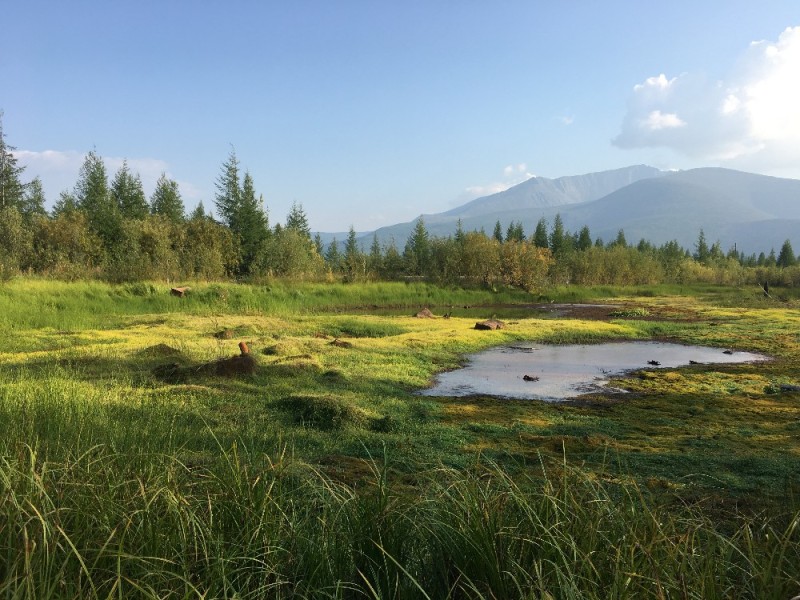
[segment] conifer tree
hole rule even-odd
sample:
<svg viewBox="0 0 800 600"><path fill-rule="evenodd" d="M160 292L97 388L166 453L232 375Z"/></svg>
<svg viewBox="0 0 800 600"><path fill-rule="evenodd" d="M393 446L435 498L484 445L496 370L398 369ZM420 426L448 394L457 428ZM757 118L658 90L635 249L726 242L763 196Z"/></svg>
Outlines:
<svg viewBox="0 0 800 600"><path fill-rule="evenodd" d="M549 248L549 239L547 231L547 223L545 219L541 218L538 222L535 229L533 241L535 246L539 248Z"/></svg>
<svg viewBox="0 0 800 600"><path fill-rule="evenodd" d="M422 217L420 216L417 221L413 231L405 246L403 255L408 273L412 275L423 275L427 273L428 268L430 261L430 251L429 236Z"/></svg>
<svg viewBox="0 0 800 600"><path fill-rule="evenodd" d="M155 215L160 215L175 223L183 222L185 218L184 214L185 210L178 187L178 182L169 179L163 171L156 184L156 187L151 198L151 213ZM202 207L202 203L198 206Z"/></svg>
<svg viewBox="0 0 800 600"><path fill-rule="evenodd" d="M23 197L20 207L20 211L25 220L29 221L36 216L46 216L47 214L45 207L45 196L41 180L38 176L29 183Z"/></svg>
<svg viewBox="0 0 800 600"><path fill-rule="evenodd" d="M549 246L554 256L557 255L564 251L566 246L566 234L560 214L557 214L555 217L551 234L550 233Z"/></svg>
<svg viewBox="0 0 800 600"><path fill-rule="evenodd" d="M348 234L347 240L345 244L344 263L344 269L347 280L353 281L364 275L365 262L363 253L358 245L356 232L351 224Z"/></svg>
<svg viewBox="0 0 800 600"><path fill-rule="evenodd" d="M262 245L269 235L268 220L266 213L263 207L263 198L256 199L254 184L252 177L249 172L245 172L237 220L237 228L232 231L240 237L242 252L242 261L241 270L245 273L250 272L252 264Z"/></svg>
<svg viewBox="0 0 800 600"><path fill-rule="evenodd" d="M12 146L7 145L5 141L5 135L2 124L3 112L0 110L0 209L10 207L15 207L19 208L23 201L25 188L20 179L22 173L24 168L17 165L17 160L13 153L16 148Z"/></svg>
<svg viewBox="0 0 800 600"><path fill-rule="evenodd" d="M587 250L592 247L592 241L590 231L587 225L580 230L576 244L576 248L583 251Z"/></svg>
<svg viewBox="0 0 800 600"><path fill-rule="evenodd" d="M782 246L777 259L777 266L782 267L789 267L795 265L797 262L790 240L786 239Z"/></svg>
<svg viewBox="0 0 800 600"><path fill-rule="evenodd" d="M331 272L335 273L339 272L341 265L341 255L338 248L338 242L334 236L332 240L329 244L324 256L324 260Z"/></svg>
<svg viewBox="0 0 800 600"><path fill-rule="evenodd" d="M696 244L696 251L694 257L698 262L704 263L708 262L710 256L710 252L705 236L703 229L701 228L699 233L698 240Z"/></svg>
<svg viewBox="0 0 800 600"><path fill-rule="evenodd" d="M493 238L502 244L503 238L502 228L501 224L499 220L497 220L494 227L493 234Z"/></svg>
<svg viewBox="0 0 800 600"><path fill-rule="evenodd" d="M123 217L129 219L142 220L150 213L149 208L139 175L130 173L127 161L123 161L122 165L115 175L110 188L111 199Z"/></svg>
<svg viewBox="0 0 800 600"><path fill-rule="evenodd" d="M286 228L294 230L311 240L311 233L307 217L302 205L295 202L293 202L291 209L287 216L286 223Z"/></svg>
<svg viewBox="0 0 800 600"><path fill-rule="evenodd" d="M93 149L85 157L75 188L75 196L77 208L83 211L87 216L91 229L99 236L107 250L111 249L121 237L121 229L122 221L120 212L116 204L112 201L109 190L105 165L102 159Z"/></svg>
<svg viewBox="0 0 800 600"><path fill-rule="evenodd" d="M239 228L238 220L241 207L242 191L240 186L239 163L233 148L223 166L215 184L217 189L215 200L216 213L221 222L229 227L235 233Z"/></svg>

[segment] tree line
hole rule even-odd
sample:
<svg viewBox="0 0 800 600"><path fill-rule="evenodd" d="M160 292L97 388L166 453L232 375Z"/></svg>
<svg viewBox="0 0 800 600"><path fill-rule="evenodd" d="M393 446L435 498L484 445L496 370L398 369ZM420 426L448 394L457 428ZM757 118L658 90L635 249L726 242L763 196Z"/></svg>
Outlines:
<svg viewBox="0 0 800 600"><path fill-rule="evenodd" d="M702 230L692 252L673 241L657 247L645 240L630 245L621 229L614 240L593 239L588 227L569 233L558 214L550 225L542 218L528 236L521 222L496 223L493 232L465 231L459 222L454 234L444 237L430 235L421 216L402 249L392 241L381 243L375 234L368 248L362 247L352 226L345 240L324 244L318 234L313 237L302 205L294 203L284 222L271 225L266 207L249 171L243 171L233 149L221 167L214 196L215 218L200 205L187 215L177 182L162 173L149 200L145 195L140 177L124 162L110 180L103 159L93 150L86 155L73 190L63 192L48 213L40 179L23 182L24 168L18 165L11 146L6 144L0 115L0 279L27 273L66 279L97 277L115 282L145 280L227 279L255 281L271 277L357 281L368 280L427 279L449 284L510 285L531 291L555 284L616 285L697 282L734 284L759 283L794 285L800 282L800 267L788 239L777 253L745 256L734 248L724 252L718 242L709 245Z"/></svg>

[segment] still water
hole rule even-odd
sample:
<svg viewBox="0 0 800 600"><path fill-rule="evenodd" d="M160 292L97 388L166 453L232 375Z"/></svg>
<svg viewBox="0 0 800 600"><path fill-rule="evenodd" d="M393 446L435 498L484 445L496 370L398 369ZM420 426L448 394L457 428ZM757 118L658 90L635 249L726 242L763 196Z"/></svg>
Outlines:
<svg viewBox="0 0 800 600"><path fill-rule="evenodd" d="M520 399L565 400L585 393L608 391L607 383L611 377L642 368L672 368L694 364L740 363L766 360L767 356L746 352L731 352L725 349L657 342L617 342L612 343L585 345L540 345L520 343L515 345L494 348L468 356L469 362L464 368L439 374L433 387L420 391L423 396L452 396L485 395Z"/></svg>

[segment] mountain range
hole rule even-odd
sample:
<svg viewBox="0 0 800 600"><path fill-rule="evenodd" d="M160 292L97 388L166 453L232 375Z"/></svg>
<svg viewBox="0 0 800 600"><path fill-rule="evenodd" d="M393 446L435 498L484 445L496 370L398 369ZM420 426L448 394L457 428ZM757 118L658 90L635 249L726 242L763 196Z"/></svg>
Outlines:
<svg viewBox="0 0 800 600"><path fill-rule="evenodd" d="M621 228L628 242L634 244L643 238L657 245L675 240L685 248L694 249L701 228L709 245L719 241L724 252L734 246L747 254L778 250L786 238L800 251L800 180L779 178L720 168L701 168L684 171L663 171L643 164L613 170L554 179L535 177L501 192L476 199L442 213L421 215L429 234L447 237L455 232L459 219L465 231L484 229L490 235L499 220L504 232L512 221L521 223L527 236L532 234L540 218L546 219L549 229L556 215L560 215L566 229L574 233L587 225L594 239L614 240ZM366 249L376 234L381 244L393 241L401 251L417 219L360 235L361 243Z"/></svg>

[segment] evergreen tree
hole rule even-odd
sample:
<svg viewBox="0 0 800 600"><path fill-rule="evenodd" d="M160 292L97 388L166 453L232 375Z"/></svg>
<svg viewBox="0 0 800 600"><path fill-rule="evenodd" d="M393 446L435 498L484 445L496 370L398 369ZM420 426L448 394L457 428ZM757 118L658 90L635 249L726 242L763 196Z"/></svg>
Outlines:
<svg viewBox="0 0 800 600"><path fill-rule="evenodd" d="M367 264L369 270L373 277L377 276L382 272L383 264L383 257L381 247L376 233L374 233L371 245L370 246Z"/></svg>
<svg viewBox="0 0 800 600"><path fill-rule="evenodd" d="M590 231L588 226L583 226L578 235L576 242L576 247L578 250L585 251L592 247L592 241Z"/></svg>
<svg viewBox="0 0 800 600"><path fill-rule="evenodd" d="M505 242L511 241L515 241L520 242L524 241L525 237L524 230L521 222L515 222L512 220L508 226L505 238Z"/></svg>
<svg viewBox="0 0 800 600"><path fill-rule="evenodd" d="M59 196L59 200L55 202L52 212L52 217L57 217L62 215L66 215L78 210L77 201L74 195L66 191L62 191Z"/></svg>
<svg viewBox="0 0 800 600"><path fill-rule="evenodd" d="M533 241L535 246L539 248L549 248L549 239L547 229L547 223L545 219L541 218L538 222L534 233L534 237Z"/></svg>
<svg viewBox="0 0 800 600"><path fill-rule="evenodd" d="M700 229L698 240L696 244L696 250L694 256L696 260L702 263L707 263L710 258L710 252L705 236L703 229Z"/></svg>
<svg viewBox="0 0 800 600"><path fill-rule="evenodd" d="M314 237L314 244L316 252L319 256L323 256L324 252L324 246L319 232L317 232Z"/></svg>
<svg viewBox="0 0 800 600"><path fill-rule="evenodd" d="M201 200L192 212L190 216L190 220L194 221L198 221L203 219L207 219L208 217L205 212L204 206Z"/></svg>
<svg viewBox="0 0 800 600"><path fill-rule="evenodd" d="M268 219L263 206L263 198L256 199L253 179L247 171L244 177L239 209L236 221L237 228L230 228L240 239L242 254L241 273L251 273L251 266L262 245L269 235Z"/></svg>
<svg viewBox="0 0 800 600"><path fill-rule="evenodd" d="M364 275L365 267L365 262L363 254L358 244L356 232L351 224L348 234L347 240L345 244L344 263L345 276L348 281L354 281Z"/></svg>
<svg viewBox="0 0 800 600"><path fill-rule="evenodd" d="M459 218L457 222L457 226L455 234L454 239L457 245L462 249L464 244L465 238L465 234L464 232L461 218Z"/></svg>
<svg viewBox="0 0 800 600"><path fill-rule="evenodd" d="M425 226L423 218L420 216L417 221L411 236L408 240L404 249L403 255L408 273L412 275L423 275L427 273L430 260L430 252L429 235Z"/></svg>
<svg viewBox="0 0 800 600"><path fill-rule="evenodd" d="M45 207L45 197L41 181L39 177L35 177L28 185L22 200L20 207L20 211L23 217L26 221L30 221L34 216L46 216L47 214Z"/></svg>
<svg viewBox="0 0 800 600"><path fill-rule="evenodd" d="M126 160L115 175L110 188L110 193L112 201L124 218L140 220L144 219L150 212L140 178L138 174L132 175Z"/></svg>
<svg viewBox="0 0 800 600"><path fill-rule="evenodd" d="M241 209L242 193L239 174L239 162L233 148L223 166L215 184L217 191L215 197L216 214L222 223L226 225L235 233L239 230L239 214Z"/></svg>
<svg viewBox="0 0 800 600"><path fill-rule="evenodd" d="M766 260L766 266L776 266L777 263L776 256L774 248L772 248Z"/></svg>
<svg viewBox="0 0 800 600"><path fill-rule="evenodd" d="M504 241L503 238L502 228L501 224L499 220L498 219L494 227L493 238L499 242L501 243Z"/></svg>
<svg viewBox="0 0 800 600"><path fill-rule="evenodd" d="M795 265L797 261L795 254L794 254L792 246L789 240L787 238L782 246L777 259L777 266L782 267L789 267Z"/></svg>
<svg viewBox="0 0 800 600"><path fill-rule="evenodd" d="M620 229L615 240L611 243L611 247L618 247L627 248L627 241L625 237L624 230Z"/></svg>
<svg viewBox="0 0 800 600"><path fill-rule="evenodd" d="M560 214L557 214L555 217L552 230L549 241L549 246L553 255L561 254L566 248L566 234Z"/></svg>
<svg viewBox="0 0 800 600"><path fill-rule="evenodd" d="M291 229L296 231L311 240L311 233L306 214L301 205L294 201L286 220L286 229Z"/></svg>
<svg viewBox="0 0 800 600"><path fill-rule="evenodd" d="M24 198L25 187L19 179L25 167L17 166L17 160L13 153L16 148L12 146L6 145L4 132L2 122L3 112L0 110L0 209L10 207L20 208Z"/></svg>
<svg viewBox="0 0 800 600"><path fill-rule="evenodd" d="M160 215L166 218L173 223L180 223L184 221L184 205L179 191L177 182L167 178L166 173L162 173L156 184L156 187L151 198L151 212L155 215Z"/></svg>
<svg viewBox="0 0 800 600"><path fill-rule="evenodd" d="M106 170L103 160L93 149L85 157L75 188L75 196L77 207L87 215L91 229L100 237L107 251L111 249L121 237L122 218L116 203L112 200L109 191Z"/></svg>
<svg viewBox="0 0 800 600"><path fill-rule="evenodd" d="M338 247L338 242L334 236L325 253L324 260L331 272L336 273L340 271L342 262Z"/></svg>

